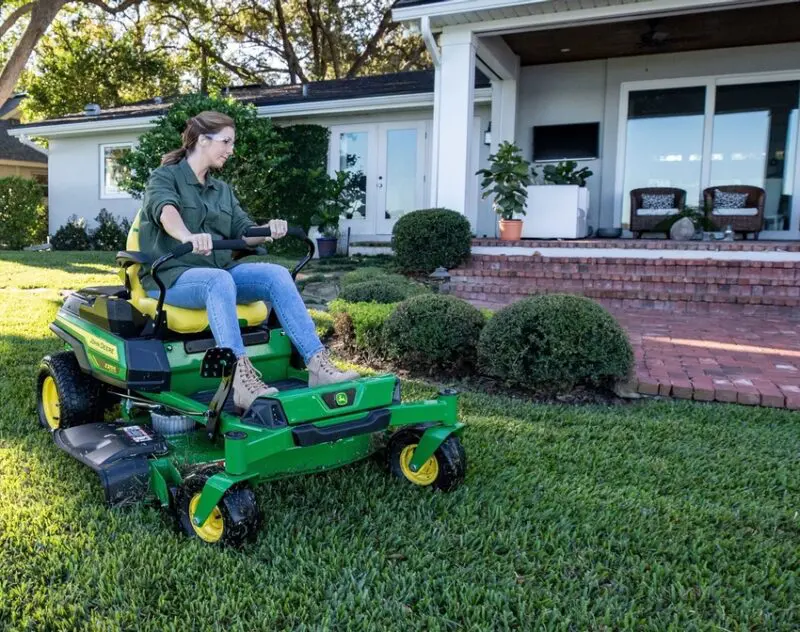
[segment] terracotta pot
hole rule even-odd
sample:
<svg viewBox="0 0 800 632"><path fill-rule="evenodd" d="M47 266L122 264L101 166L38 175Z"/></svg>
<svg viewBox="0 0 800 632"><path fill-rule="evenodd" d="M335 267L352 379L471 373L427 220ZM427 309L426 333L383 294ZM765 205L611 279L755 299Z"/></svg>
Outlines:
<svg viewBox="0 0 800 632"><path fill-rule="evenodd" d="M500 235L500 240L511 241L515 241L520 240L523 224L522 220L516 219L509 220L501 219L499 221Z"/></svg>

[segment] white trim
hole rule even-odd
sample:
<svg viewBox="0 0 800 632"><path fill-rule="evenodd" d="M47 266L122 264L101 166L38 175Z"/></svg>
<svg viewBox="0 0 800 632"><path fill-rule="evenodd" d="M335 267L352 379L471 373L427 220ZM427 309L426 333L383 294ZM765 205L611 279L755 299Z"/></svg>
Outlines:
<svg viewBox="0 0 800 632"><path fill-rule="evenodd" d="M614 199L614 212L617 219L615 223L630 223L630 216L623 217L626 193L624 179L627 142L627 123L630 92L663 89L693 87L704 87L706 91L704 118L704 133L701 171L700 192L709 185L711 174L711 161L716 95L716 88L720 86L755 84L788 81L800 81L800 70L770 71L760 73L724 74L656 80L632 81L620 83L620 93ZM792 194L792 209L789 229L784 231L772 231L762 230L759 235L761 239L797 239L800 235L800 181L796 176L794 190ZM800 177L800 150L796 162L796 174ZM800 143L800 124L798 124L798 143ZM689 206L700 201L687 200Z"/></svg>
<svg viewBox="0 0 800 632"><path fill-rule="evenodd" d="M105 187L105 149L110 147L113 148L129 148L132 150L134 146L134 142L118 142L114 143L107 143L99 144L99 164L100 170L99 189L99 199L128 199L133 198L131 194L123 191L111 193L106 192Z"/></svg>
<svg viewBox="0 0 800 632"><path fill-rule="evenodd" d="M45 156L49 156L49 151L32 141L27 134L22 134L17 137L17 140L24 145L33 149Z"/></svg>
<svg viewBox="0 0 800 632"><path fill-rule="evenodd" d="M79 135L111 131L144 131L155 125L158 117L136 117L134 118L113 119L98 121L80 121L65 123L16 128L8 129L8 135L18 137L23 135L32 136L48 137Z"/></svg>
<svg viewBox="0 0 800 632"><path fill-rule="evenodd" d="M549 0L449 0L449 1L396 9L392 10L392 21L404 21L418 19L424 17L448 15L485 10L501 9L515 6L537 4L551 1Z"/></svg>

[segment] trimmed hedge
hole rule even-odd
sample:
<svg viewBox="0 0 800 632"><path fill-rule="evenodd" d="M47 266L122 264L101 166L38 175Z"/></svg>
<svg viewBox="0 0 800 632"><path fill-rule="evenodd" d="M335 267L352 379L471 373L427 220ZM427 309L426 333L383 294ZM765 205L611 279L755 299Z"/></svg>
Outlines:
<svg viewBox="0 0 800 632"><path fill-rule="evenodd" d="M333 334L334 330L334 317L329 313L324 311L313 309L308 309L309 314L314 322L317 335L323 341Z"/></svg>
<svg viewBox="0 0 800 632"><path fill-rule="evenodd" d="M342 276L340 280L340 286L343 287L355 284L373 280L379 277L385 277L389 275L384 268L369 266L367 267L359 268L351 271Z"/></svg>
<svg viewBox="0 0 800 632"><path fill-rule="evenodd" d="M39 243L45 240L47 232L47 212L42 193L42 187L35 180L14 176L0 178L0 249L18 250L35 243Z"/></svg>
<svg viewBox="0 0 800 632"><path fill-rule="evenodd" d="M401 275L383 275L372 280L346 285L341 288L339 297L349 302L374 302L387 304L399 302L413 296L430 292L428 288Z"/></svg>
<svg viewBox="0 0 800 632"><path fill-rule="evenodd" d="M519 386L540 389L569 389L578 384L608 385L615 380L626 378L633 365L633 352L625 332L609 312L592 300L579 296L555 294L536 296L518 301L497 312L488 322L481 333L478 349L479 367L483 373L497 377Z"/></svg>
<svg viewBox="0 0 800 632"><path fill-rule="evenodd" d="M441 266L450 269L457 267L466 260L470 253L472 233L469 222L462 214L446 209L423 209L403 215L396 223L393 229L392 246L398 267L405 272L420 272L429 273Z"/></svg>
<svg viewBox="0 0 800 632"><path fill-rule="evenodd" d="M385 321L393 311L397 308L397 304L364 303L351 303L337 298L329 304L329 310L334 319L334 328L337 335L346 347L381 357L385 356L383 345L383 330Z"/></svg>
<svg viewBox="0 0 800 632"><path fill-rule="evenodd" d="M450 371L460 371L472 369L476 363L477 345L485 320L484 315L476 308L464 300L449 295L429 294L413 297L400 303L387 319L383 333L387 355L410 368L442 369Z"/></svg>

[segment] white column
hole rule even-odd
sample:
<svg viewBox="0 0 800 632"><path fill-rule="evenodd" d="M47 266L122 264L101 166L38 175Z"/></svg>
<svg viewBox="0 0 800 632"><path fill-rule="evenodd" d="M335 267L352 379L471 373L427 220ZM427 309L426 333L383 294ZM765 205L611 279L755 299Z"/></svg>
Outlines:
<svg viewBox="0 0 800 632"><path fill-rule="evenodd" d="M491 152L495 153L503 141L515 142L516 128L517 90L517 80L513 79L492 81L491 126Z"/></svg>
<svg viewBox="0 0 800 632"><path fill-rule="evenodd" d="M444 30L440 38L441 64L435 98L434 131L433 163L436 176L435 195L432 199L432 206L442 207L465 213L468 207L468 195L477 176L469 172L474 144L473 132L475 64L476 39L470 31L452 31Z"/></svg>

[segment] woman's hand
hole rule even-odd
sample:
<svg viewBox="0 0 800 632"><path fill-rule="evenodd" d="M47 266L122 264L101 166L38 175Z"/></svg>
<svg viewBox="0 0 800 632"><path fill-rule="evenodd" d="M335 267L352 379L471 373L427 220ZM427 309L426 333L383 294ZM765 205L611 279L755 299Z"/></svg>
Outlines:
<svg viewBox="0 0 800 632"><path fill-rule="evenodd" d="M265 239L266 242L270 242L276 239L282 238L287 234L288 228L286 220L274 219L260 227L268 227L271 232L271 236Z"/></svg>
<svg viewBox="0 0 800 632"><path fill-rule="evenodd" d="M199 233L197 234L190 234L182 239L182 243L192 243L193 247L192 252L197 254L206 255L206 256L210 255L213 249L212 242L212 236L207 233Z"/></svg>

